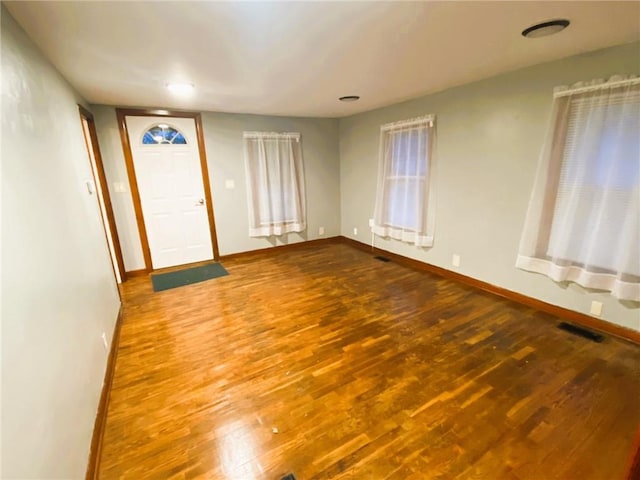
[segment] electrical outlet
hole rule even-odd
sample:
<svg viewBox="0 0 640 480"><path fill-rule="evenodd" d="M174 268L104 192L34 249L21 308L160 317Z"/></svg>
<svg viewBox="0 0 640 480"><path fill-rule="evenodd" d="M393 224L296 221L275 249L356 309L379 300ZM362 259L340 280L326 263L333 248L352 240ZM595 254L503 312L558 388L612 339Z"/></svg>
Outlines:
<svg viewBox="0 0 640 480"><path fill-rule="evenodd" d="M104 331L101 336L105 350L106 351L108 351L108 343L107 339L106 334Z"/></svg>
<svg viewBox="0 0 640 480"><path fill-rule="evenodd" d="M456 267L459 267L460 265L460 256L457 254L453 254L452 259L452 265Z"/></svg>
<svg viewBox="0 0 640 480"><path fill-rule="evenodd" d="M601 302L596 301L592 301L590 311L591 314L597 316L601 316L603 307L603 303Z"/></svg>
<svg viewBox="0 0 640 480"><path fill-rule="evenodd" d="M354 226L353 233L356 237L358 234L358 229L355 227Z"/></svg>
<svg viewBox="0 0 640 480"><path fill-rule="evenodd" d="M375 219L371 218L369 220L369 227L372 228L374 227L374 220Z"/></svg>
<svg viewBox="0 0 640 480"><path fill-rule="evenodd" d="M234 189L235 187L235 181L232 179L226 179L225 182L225 188L228 189Z"/></svg>
<svg viewBox="0 0 640 480"><path fill-rule="evenodd" d="M320 235L324 235L325 231L324 227L322 226L320 226L318 230L318 234Z"/></svg>
<svg viewBox="0 0 640 480"><path fill-rule="evenodd" d="M117 193L124 193L126 190L125 186L123 182L113 182L114 190Z"/></svg>

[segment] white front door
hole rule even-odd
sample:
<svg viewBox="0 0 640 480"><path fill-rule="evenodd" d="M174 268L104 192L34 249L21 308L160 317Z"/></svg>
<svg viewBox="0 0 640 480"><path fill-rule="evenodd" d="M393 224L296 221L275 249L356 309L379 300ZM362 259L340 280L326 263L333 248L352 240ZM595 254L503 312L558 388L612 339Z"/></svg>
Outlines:
<svg viewBox="0 0 640 480"><path fill-rule="evenodd" d="M202 172L194 118L126 116L126 121L135 172L153 268L155 269L213 259L211 232L205 198Z"/></svg>

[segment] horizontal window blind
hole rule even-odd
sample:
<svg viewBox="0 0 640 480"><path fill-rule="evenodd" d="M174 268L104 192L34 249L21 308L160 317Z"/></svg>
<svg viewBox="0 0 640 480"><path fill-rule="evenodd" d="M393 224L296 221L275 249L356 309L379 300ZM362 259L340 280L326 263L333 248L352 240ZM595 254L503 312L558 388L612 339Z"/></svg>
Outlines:
<svg viewBox="0 0 640 480"><path fill-rule="evenodd" d="M601 84L555 96L552 121L547 142L542 153L518 256L517 267L546 274L558 281L573 281L586 287L609 290L620 299L640 301L640 83L633 79L627 83L618 81L613 85Z"/></svg>

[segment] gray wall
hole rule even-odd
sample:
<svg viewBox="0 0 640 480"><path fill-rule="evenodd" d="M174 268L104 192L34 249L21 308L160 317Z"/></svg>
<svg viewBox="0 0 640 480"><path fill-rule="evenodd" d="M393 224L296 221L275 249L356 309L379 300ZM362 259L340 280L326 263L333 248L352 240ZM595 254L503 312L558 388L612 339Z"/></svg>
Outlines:
<svg viewBox="0 0 640 480"><path fill-rule="evenodd" d="M144 260L134 208L129 186L127 171L114 107L97 106L93 105L89 108L93 114L97 132L99 145L106 177L125 268L125 271L141 270L145 268ZM125 191L116 191L114 183L120 183Z"/></svg>
<svg viewBox="0 0 640 480"><path fill-rule="evenodd" d="M92 177L76 103L82 100L40 53L2 6L1 16L2 70L2 308L2 478L84 478L94 421L105 372L107 355L100 335L105 332L110 342L120 303L96 198L88 193L85 182Z"/></svg>
<svg viewBox="0 0 640 480"><path fill-rule="evenodd" d="M285 243L291 243L340 235L340 201L338 139L338 121L334 119L296 118L204 112L202 118L219 248L222 255L270 247ZM293 233L281 238L249 238L246 185L242 138L243 131L288 131L301 133L306 182L307 208L307 230L301 234ZM126 271L144 269L144 263L117 123L115 107L93 105L91 109L95 117L99 140L122 248ZM118 193L113 186L116 182L124 183L127 191ZM226 189L225 180L234 180L235 189ZM325 235L319 235L319 227L325 227Z"/></svg>
<svg viewBox="0 0 640 480"><path fill-rule="evenodd" d="M340 120L341 231L343 235L367 243L372 242L367 220L372 216L375 198L379 126L385 123L428 114L437 114L437 206L435 240L432 249L419 249L394 240L375 239L376 245L383 249L445 268L557 305L588 314L592 299L604 303L603 318L616 324L640 330L640 311L637 304L619 302L608 294L588 292L574 284L560 285L543 276L518 270L514 265L538 158L545 135L554 86L595 78L605 78L617 73L640 73L639 43L603 50L521 70ZM452 254L461 255L461 266L457 268L451 266ZM354 227L358 228L358 237L353 234Z"/></svg>
<svg viewBox="0 0 640 480"><path fill-rule="evenodd" d="M203 113L203 123L220 251L222 255L276 246L274 239L248 237L249 224L247 209L247 197L242 138L242 131L300 132L302 145L306 182L307 210L307 230L299 234L295 232L277 240L277 244L296 242L340 235L340 200L338 138L338 121L334 119L295 118L216 113ZM234 180L235 189L229 190L225 188L225 179ZM318 233L321 226L325 228L324 236Z"/></svg>

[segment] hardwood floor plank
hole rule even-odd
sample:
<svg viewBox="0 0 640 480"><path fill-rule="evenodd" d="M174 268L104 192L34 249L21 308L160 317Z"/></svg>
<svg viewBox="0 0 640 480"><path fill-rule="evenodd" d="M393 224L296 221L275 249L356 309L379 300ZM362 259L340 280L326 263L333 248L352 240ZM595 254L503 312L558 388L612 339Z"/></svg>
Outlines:
<svg viewBox="0 0 640 480"><path fill-rule="evenodd" d="M167 291L153 293L148 277L136 277L123 285L124 314L99 471L101 479L278 479L292 471L298 479L485 479L536 480L540 479L621 480L635 431L640 421L640 346L609 337L598 344L557 329L557 318L461 284L391 262L385 263L347 245L327 243L224 260L228 276Z"/></svg>

